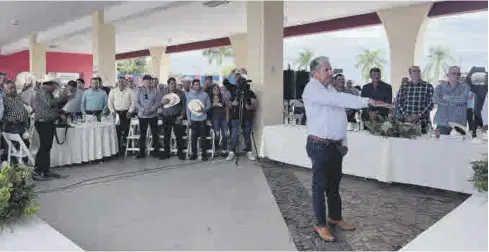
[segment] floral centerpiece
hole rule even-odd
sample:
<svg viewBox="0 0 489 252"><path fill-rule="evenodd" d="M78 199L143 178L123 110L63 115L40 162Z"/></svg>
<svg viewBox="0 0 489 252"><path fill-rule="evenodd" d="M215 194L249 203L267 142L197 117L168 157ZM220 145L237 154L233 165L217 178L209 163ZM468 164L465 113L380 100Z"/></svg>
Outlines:
<svg viewBox="0 0 489 252"><path fill-rule="evenodd" d="M37 214L41 206L36 201L37 196L34 190L35 186L30 170L27 167L19 165L4 165L0 171L0 227L3 231L4 227L14 221L19 219L24 216L29 216Z"/></svg>
<svg viewBox="0 0 489 252"><path fill-rule="evenodd" d="M474 188L480 192L484 191L488 192L488 159L487 154L485 154L483 159L481 160L471 162L474 173L471 179L470 179L474 184Z"/></svg>
<svg viewBox="0 0 489 252"><path fill-rule="evenodd" d="M409 123L403 122L397 117L390 116L386 118L378 117L373 119L365 122L366 130L370 132L373 135L381 136L386 137L393 137L402 138L413 139L421 135L421 128L417 125Z"/></svg>

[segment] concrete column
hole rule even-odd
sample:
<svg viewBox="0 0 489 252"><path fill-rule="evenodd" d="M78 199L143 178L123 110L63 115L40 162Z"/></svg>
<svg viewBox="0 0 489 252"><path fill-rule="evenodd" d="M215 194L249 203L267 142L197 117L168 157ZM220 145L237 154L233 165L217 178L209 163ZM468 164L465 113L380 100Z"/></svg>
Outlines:
<svg viewBox="0 0 489 252"><path fill-rule="evenodd" d="M116 82L116 62L115 57L116 53L115 32L115 26L111 24L105 24L104 19L104 11L95 11L92 15L92 43L93 65L93 76L102 78L104 86L114 86Z"/></svg>
<svg viewBox="0 0 489 252"><path fill-rule="evenodd" d="M167 79L169 78L170 70L170 58L168 54L166 54L166 47L153 47L149 48L151 59L149 69L151 75L157 77L160 81L160 83L166 83Z"/></svg>
<svg viewBox="0 0 489 252"><path fill-rule="evenodd" d="M248 49L247 34L238 34L229 37L233 51L234 57L234 61L237 68L246 68L247 64Z"/></svg>
<svg viewBox="0 0 489 252"><path fill-rule="evenodd" d="M29 38L29 65L30 71L37 80L42 79L46 76L47 72L46 67L46 46L43 44L37 42L37 35L36 33L32 33Z"/></svg>
<svg viewBox="0 0 489 252"><path fill-rule="evenodd" d="M253 82L251 88L257 94L258 100L258 110L256 115L254 131L258 150L260 149L263 126L283 124L283 43L284 1L248 1L247 6L247 37L248 51L247 64L248 76Z"/></svg>
<svg viewBox="0 0 489 252"><path fill-rule="evenodd" d="M393 95L395 95L400 86L401 79L408 76L408 70L410 66L415 65L421 66L423 58L423 43L426 26L427 15L431 8L432 3L423 3L409 6L378 11L378 14L384 26L389 43L390 51L390 67L391 83L393 90Z"/></svg>

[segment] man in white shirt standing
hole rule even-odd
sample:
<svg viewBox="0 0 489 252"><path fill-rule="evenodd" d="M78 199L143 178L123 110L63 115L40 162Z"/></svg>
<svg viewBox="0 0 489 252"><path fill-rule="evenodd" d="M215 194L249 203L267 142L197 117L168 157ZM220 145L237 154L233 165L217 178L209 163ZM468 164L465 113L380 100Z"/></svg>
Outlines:
<svg viewBox="0 0 489 252"><path fill-rule="evenodd" d="M119 153L124 153L123 146L123 138L127 136L129 129L130 122L132 113L134 112L135 104L135 93L133 89L127 88L127 83L124 77L119 77L117 87L113 88L110 92L108 98L108 107L113 117L119 116L119 125L116 127L119 146Z"/></svg>
<svg viewBox="0 0 489 252"><path fill-rule="evenodd" d="M312 162L313 177L312 182L312 198L316 221L314 229L324 241L331 241L335 239L328 230L328 225L335 225L343 230L350 231L356 228L343 222L342 213L341 198L339 194L339 186L342 175L342 164L343 156L347 154L346 140L347 118L345 108L358 109L365 108L369 105L377 107L385 107L390 108L394 105L337 91L332 84L333 69L327 57L319 57L310 62L311 79L305 88L302 96L308 121L308 137L306 147L306 151ZM326 221L325 191L328 203L328 218Z"/></svg>

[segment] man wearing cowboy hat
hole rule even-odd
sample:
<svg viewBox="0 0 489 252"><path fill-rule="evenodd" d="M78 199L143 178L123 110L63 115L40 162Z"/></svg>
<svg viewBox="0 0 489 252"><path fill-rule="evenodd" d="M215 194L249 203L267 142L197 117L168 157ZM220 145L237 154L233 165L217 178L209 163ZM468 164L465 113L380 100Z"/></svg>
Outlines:
<svg viewBox="0 0 489 252"><path fill-rule="evenodd" d="M66 119L60 112L61 104L66 103L68 100L74 98L72 93L61 92L59 99L54 97L53 92L58 88L59 84L54 81L47 81L42 83L41 89L36 93L34 102L35 118L35 128L39 135L39 149L35 158L35 175L34 179L55 178L61 178L61 175L50 171L50 156L53 143L53 140L56 129L55 122L59 119L65 121Z"/></svg>
<svg viewBox="0 0 489 252"><path fill-rule="evenodd" d="M181 123L185 116L186 110L185 106L186 102L185 93L182 91L177 89L176 84L176 78L170 77L167 82L168 87L164 89L163 93L163 97L161 101L163 106L161 114L162 121L163 127L164 141L164 151L162 154L161 159L166 159L170 157L170 147L171 133L173 128L176 138L177 146L177 155L180 160L185 160L185 156L183 152L184 142L183 144L182 138L184 133L184 129ZM174 99L170 99L173 95Z"/></svg>
<svg viewBox="0 0 489 252"><path fill-rule="evenodd" d="M191 87L191 91L187 94L186 98L187 102L187 117L191 124L191 145L192 155L190 156L190 160L197 160L197 140L200 136L201 143L200 144L202 152L202 160L207 160L207 142L205 138L207 134L207 129L206 125L207 117L207 113L211 108L211 103L209 95L201 90L201 84L199 79L193 79Z"/></svg>

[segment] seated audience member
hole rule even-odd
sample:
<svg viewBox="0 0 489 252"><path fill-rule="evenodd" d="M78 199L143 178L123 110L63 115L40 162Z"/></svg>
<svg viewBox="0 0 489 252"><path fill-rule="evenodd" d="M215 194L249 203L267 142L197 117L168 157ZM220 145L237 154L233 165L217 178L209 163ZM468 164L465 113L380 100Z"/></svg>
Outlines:
<svg viewBox="0 0 489 252"><path fill-rule="evenodd" d="M67 116L69 116L73 121L75 117L81 117L82 115L81 104L83 93L84 92L77 83L77 82L73 81L69 81L67 85L67 86L73 94L74 98L67 102L63 109Z"/></svg>
<svg viewBox="0 0 489 252"><path fill-rule="evenodd" d="M14 82L9 80L4 84L3 105L4 109L3 118L3 131L7 133L18 134L24 141L27 147L29 147L29 139L25 139L24 134L28 132L29 124L29 115L31 111L32 113L32 108L25 105L21 98L17 93L16 86ZM18 145L14 147L19 148ZM25 159L24 162L28 162Z"/></svg>
<svg viewBox="0 0 489 252"><path fill-rule="evenodd" d="M135 93L132 89L127 88L126 82L124 77L118 77L118 85L110 91L108 98L108 108L111 114L115 118L117 114L119 117L119 123L116 127L117 134L119 146L119 154L124 153L124 138L128 135L131 117L135 107L135 102L136 98Z"/></svg>
<svg viewBox="0 0 489 252"><path fill-rule="evenodd" d="M91 79L91 88L84 91L81 101L81 110L84 116L87 114L91 115L95 115L99 121L103 112L107 110L107 101L108 97L106 92L100 89L100 81L98 77L96 77Z"/></svg>
<svg viewBox="0 0 489 252"><path fill-rule="evenodd" d="M392 103L392 86L386 83L381 80L381 70L378 68L372 68L370 71L370 75L372 82L367 84L362 87L361 96L375 100L382 101L386 103ZM389 108L379 108L370 106L367 108L362 110L362 120L366 121L374 119L380 116L386 118L389 113Z"/></svg>
<svg viewBox="0 0 489 252"><path fill-rule="evenodd" d="M441 135L450 135L452 129L449 125L450 122L458 123L465 126L467 123L467 105L470 92L470 88L467 84L461 83L460 78L461 75L460 68L456 66L451 66L447 74L448 78L448 82L444 82L436 86L433 97L433 102L438 106L435 114L434 121Z"/></svg>

